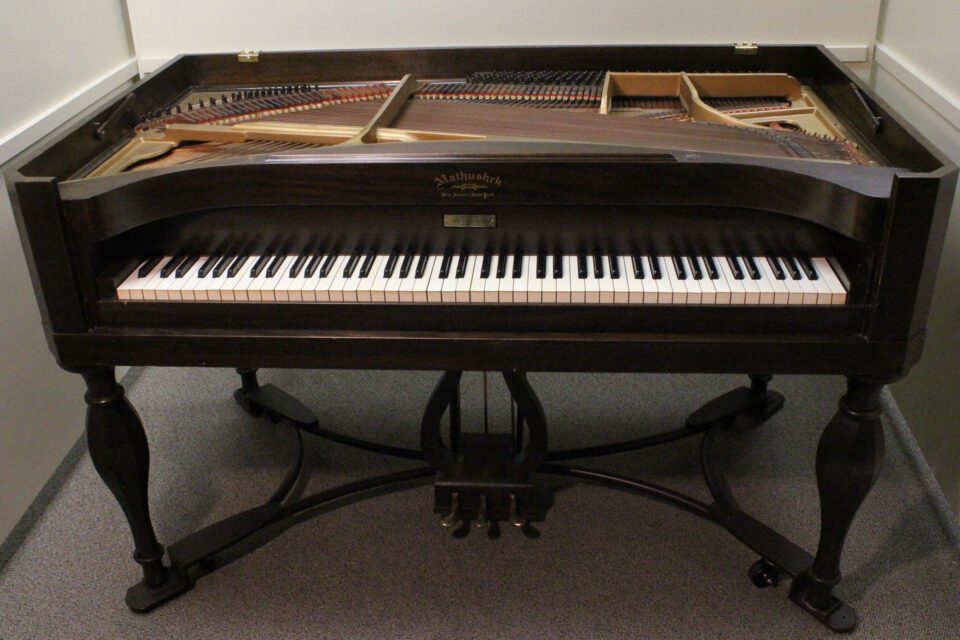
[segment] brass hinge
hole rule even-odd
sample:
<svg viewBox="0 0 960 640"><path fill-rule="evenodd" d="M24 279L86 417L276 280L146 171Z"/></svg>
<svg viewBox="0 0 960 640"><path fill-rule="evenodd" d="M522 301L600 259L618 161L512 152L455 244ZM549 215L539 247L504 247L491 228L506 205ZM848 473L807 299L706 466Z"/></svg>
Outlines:
<svg viewBox="0 0 960 640"><path fill-rule="evenodd" d="M237 54L238 62L245 63L254 63L259 62L260 50L243 50Z"/></svg>
<svg viewBox="0 0 960 640"><path fill-rule="evenodd" d="M736 42L734 45L735 54L746 55L756 55L758 52L758 44L754 42Z"/></svg>

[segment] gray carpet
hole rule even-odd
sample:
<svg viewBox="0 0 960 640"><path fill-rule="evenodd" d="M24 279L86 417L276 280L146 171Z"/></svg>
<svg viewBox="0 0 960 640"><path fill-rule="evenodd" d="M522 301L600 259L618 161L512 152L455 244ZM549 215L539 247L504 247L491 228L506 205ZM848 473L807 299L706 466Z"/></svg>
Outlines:
<svg viewBox="0 0 960 640"><path fill-rule="evenodd" d="M744 576L755 556L718 527L658 503L590 485L553 481L556 502L534 541L507 527L498 541L474 533L459 541L436 525L429 485L355 503L304 521L199 582L194 590L145 617L127 611L121 597L137 576L129 535L120 513L84 454L42 512L0 572L0 639L29 638L754 638L834 638L786 598L787 587L756 590ZM238 380L230 370L146 370L127 377L128 392L144 419L152 448L151 502L158 533L166 542L266 498L282 476L294 440L284 428L245 416L229 397ZM858 638L960 638L960 556L952 528L919 461L907 454L913 446L894 414L885 418L888 448L884 473L851 530L840 594L862 614ZM835 409L842 379L782 377L773 386L787 396L787 407L760 430L728 436L722 448L733 487L744 506L807 548L815 546L819 515L812 464L818 434ZM671 428L703 401L743 382L734 376L588 376L535 374L530 377L546 408L553 448L588 444ZM324 425L383 442L416 447L422 407L437 374L268 371L261 378L285 387L315 409ZM648 478L706 499L695 465L696 442L687 441L656 449L591 461L587 465ZM317 440L308 444L309 490L380 471L410 466ZM463 407L469 429L480 428L479 375L470 374ZM508 409L503 383L498 378L491 397L493 422L503 425Z"/></svg>

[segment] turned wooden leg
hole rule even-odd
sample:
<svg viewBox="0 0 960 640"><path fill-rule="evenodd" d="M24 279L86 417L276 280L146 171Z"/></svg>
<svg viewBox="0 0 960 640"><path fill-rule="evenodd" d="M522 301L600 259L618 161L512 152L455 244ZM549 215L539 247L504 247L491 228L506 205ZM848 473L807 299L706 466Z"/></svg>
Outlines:
<svg viewBox="0 0 960 640"><path fill-rule="evenodd" d="M817 451L816 468L821 510L821 530L817 553L811 566L794 580L791 590L791 598L836 631L852 631L858 621L854 610L834 597L832 591L841 579L840 562L846 535L857 512L879 475L883 457L884 443L880 414L879 396L886 381L862 377L848 377L848 393L841 399L839 409L821 436Z"/></svg>
<svg viewBox="0 0 960 640"><path fill-rule="evenodd" d="M106 367L82 371L88 390L84 396L88 405L86 426L89 451L95 468L122 508L131 530L135 546L134 560L142 566L145 586L158 589L168 581L168 571L163 563L164 550L157 540L150 518L148 503L149 454L147 441L140 418L124 396L124 388L116 383L113 367Z"/></svg>

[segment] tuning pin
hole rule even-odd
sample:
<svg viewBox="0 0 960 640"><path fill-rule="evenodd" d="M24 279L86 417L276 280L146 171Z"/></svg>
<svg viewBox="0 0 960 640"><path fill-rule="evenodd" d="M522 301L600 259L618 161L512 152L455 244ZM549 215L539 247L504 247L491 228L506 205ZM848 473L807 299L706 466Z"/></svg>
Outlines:
<svg viewBox="0 0 960 640"><path fill-rule="evenodd" d="M485 494L480 494L480 501L477 518L473 525L477 528L486 528L490 523L487 514L487 498Z"/></svg>
<svg viewBox="0 0 960 640"><path fill-rule="evenodd" d="M441 527L448 528L454 526L459 519L459 493L453 493L451 497L451 509L450 513L443 517L440 521Z"/></svg>
<svg viewBox="0 0 960 640"><path fill-rule="evenodd" d="M523 528L526 524L526 520L518 516L517 509L517 502L515 494L511 494L510 497L509 518L512 525L519 528Z"/></svg>

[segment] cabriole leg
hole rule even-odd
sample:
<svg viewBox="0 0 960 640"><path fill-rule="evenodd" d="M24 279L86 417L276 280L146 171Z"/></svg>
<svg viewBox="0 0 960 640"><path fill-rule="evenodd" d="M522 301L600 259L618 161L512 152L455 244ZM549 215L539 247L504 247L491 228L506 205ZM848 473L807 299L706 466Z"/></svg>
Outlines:
<svg viewBox="0 0 960 640"><path fill-rule="evenodd" d="M157 540L150 518L148 500L149 453L147 439L138 415L124 395L124 389L116 381L113 367L106 367L82 371L88 389L84 397L88 406L86 427L89 452L95 468L118 502L129 524L135 545L134 560L142 566L144 580L127 591L127 603L133 610L144 611L159 603L156 596L162 594L162 602L185 589L184 581L173 575L163 564L164 549ZM145 606L143 594L151 594L150 601L153 606Z"/></svg>
<svg viewBox="0 0 960 640"><path fill-rule="evenodd" d="M883 457L884 444L880 413L879 396L886 380L861 377L849 377L847 394L841 399L838 411L821 436L817 451L816 468L821 510L821 530L818 548L813 564L793 581L790 598L835 631L852 631L858 622L855 611L835 597L832 592L841 579L840 564L845 538L856 513L878 477Z"/></svg>

